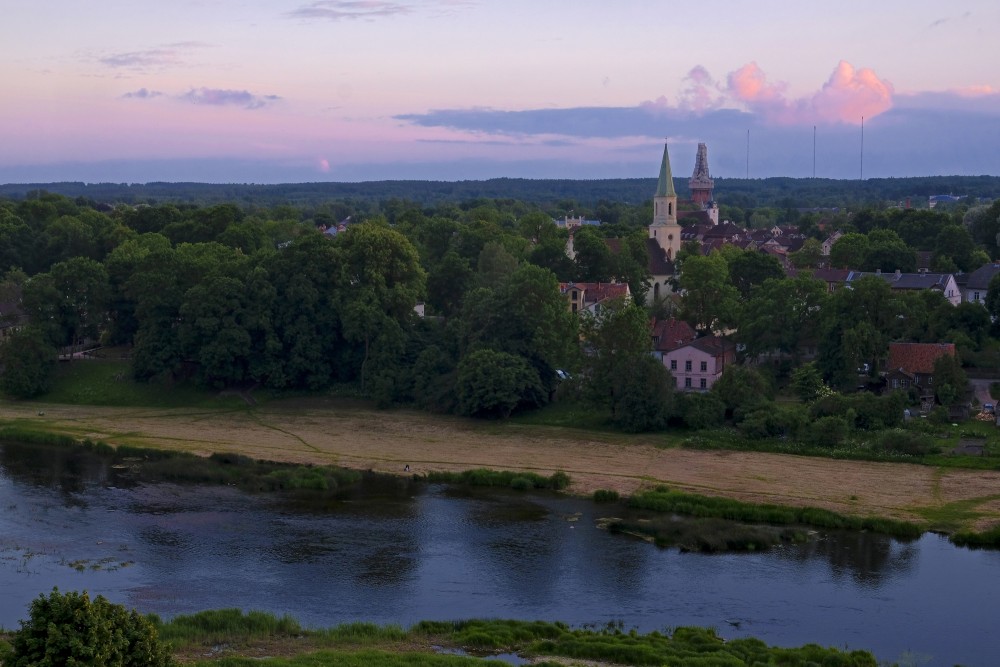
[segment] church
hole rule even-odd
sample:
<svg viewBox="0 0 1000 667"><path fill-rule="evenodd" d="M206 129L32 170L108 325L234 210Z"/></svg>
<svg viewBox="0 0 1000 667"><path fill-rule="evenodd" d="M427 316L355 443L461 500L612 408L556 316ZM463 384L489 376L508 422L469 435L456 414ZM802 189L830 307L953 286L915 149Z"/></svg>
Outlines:
<svg viewBox="0 0 1000 667"><path fill-rule="evenodd" d="M649 258L650 288L647 294L647 302L652 303L670 293L671 287L669 281L675 277L675 259L682 245L680 218L696 218L695 222L707 222L718 225L718 208L713 197L714 180L709 176L706 144L699 143L694 171L689 183L692 201L699 206L699 210L678 212L678 198L675 190L667 145L665 143L660 168L657 189L653 199L653 219L648 228L647 250Z"/></svg>

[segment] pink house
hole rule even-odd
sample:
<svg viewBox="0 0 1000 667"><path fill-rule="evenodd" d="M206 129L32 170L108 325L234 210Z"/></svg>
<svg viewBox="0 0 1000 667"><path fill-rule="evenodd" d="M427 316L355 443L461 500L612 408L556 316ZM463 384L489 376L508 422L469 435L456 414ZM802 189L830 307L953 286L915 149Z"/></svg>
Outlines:
<svg viewBox="0 0 1000 667"><path fill-rule="evenodd" d="M686 343L663 354L663 362L675 379L678 391L708 391L722 374L727 365L735 363L736 347L734 343L717 336L707 336Z"/></svg>

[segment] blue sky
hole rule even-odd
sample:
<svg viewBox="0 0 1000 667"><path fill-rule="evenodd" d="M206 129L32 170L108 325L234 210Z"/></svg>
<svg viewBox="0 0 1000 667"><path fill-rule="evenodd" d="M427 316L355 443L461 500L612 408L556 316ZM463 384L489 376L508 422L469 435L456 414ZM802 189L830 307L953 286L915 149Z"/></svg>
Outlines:
<svg viewBox="0 0 1000 667"><path fill-rule="evenodd" d="M664 140L670 143L675 175L687 175L699 141L707 143L713 176L738 177L749 176L813 176L813 152L818 177L858 178L863 165L865 177L1000 173L1000 4L983 0L951 3L893 0L827 3L782 1L673 3L648 1L302 0L181 0L171 3L131 0L82 3L65 0L17 0L0 25L0 73L6 86L0 116L0 183L66 180L130 182L165 181L258 182L408 179L454 180L496 177L595 178L655 176Z"/></svg>

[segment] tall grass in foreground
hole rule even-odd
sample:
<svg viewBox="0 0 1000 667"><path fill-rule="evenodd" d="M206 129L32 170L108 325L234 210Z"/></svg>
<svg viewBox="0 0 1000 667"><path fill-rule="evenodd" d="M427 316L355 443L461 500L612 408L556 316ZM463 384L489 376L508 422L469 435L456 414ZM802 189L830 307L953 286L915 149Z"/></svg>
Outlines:
<svg viewBox="0 0 1000 667"><path fill-rule="evenodd" d="M884 518L847 516L823 509L810 507L794 507L749 503L723 498L702 496L669 490L666 486L634 495L628 501L629 507L705 518L710 517L754 523L766 523L780 525L797 524L827 529L864 530L885 534L902 539L915 539L923 533L922 529L913 523Z"/></svg>
<svg viewBox="0 0 1000 667"><path fill-rule="evenodd" d="M328 667L332 666L341 667L509 667L509 663L497 660L486 660L466 656L417 652L396 653L384 651L369 650L354 652L324 650L287 658L260 658L232 657L189 663L197 667ZM536 663L535 667L563 667L563 665L555 663Z"/></svg>
<svg viewBox="0 0 1000 667"><path fill-rule="evenodd" d="M298 622L287 615L280 617L266 612L252 611L245 613L238 609L231 608L199 612L191 615L180 615L168 622L159 622L158 631L160 638L175 645L184 644L211 644L268 639L278 637L292 637L300 635L302 630Z"/></svg>

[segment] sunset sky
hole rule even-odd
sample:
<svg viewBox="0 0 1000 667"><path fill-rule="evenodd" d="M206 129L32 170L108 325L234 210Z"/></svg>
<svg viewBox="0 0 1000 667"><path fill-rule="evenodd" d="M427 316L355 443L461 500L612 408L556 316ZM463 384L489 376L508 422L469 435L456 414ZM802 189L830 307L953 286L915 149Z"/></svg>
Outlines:
<svg viewBox="0 0 1000 667"><path fill-rule="evenodd" d="M140 0L14 0L5 4L0 29L0 182L113 181L297 182L330 180L656 177L664 140L669 142L675 176L690 174L698 141L708 143L711 174L723 177L812 176L815 138L815 176L838 178L1000 173L1000 4L993 0L961 1L889 0L825 3L786 0L677 2L637 0L178 0L171 2Z"/></svg>

